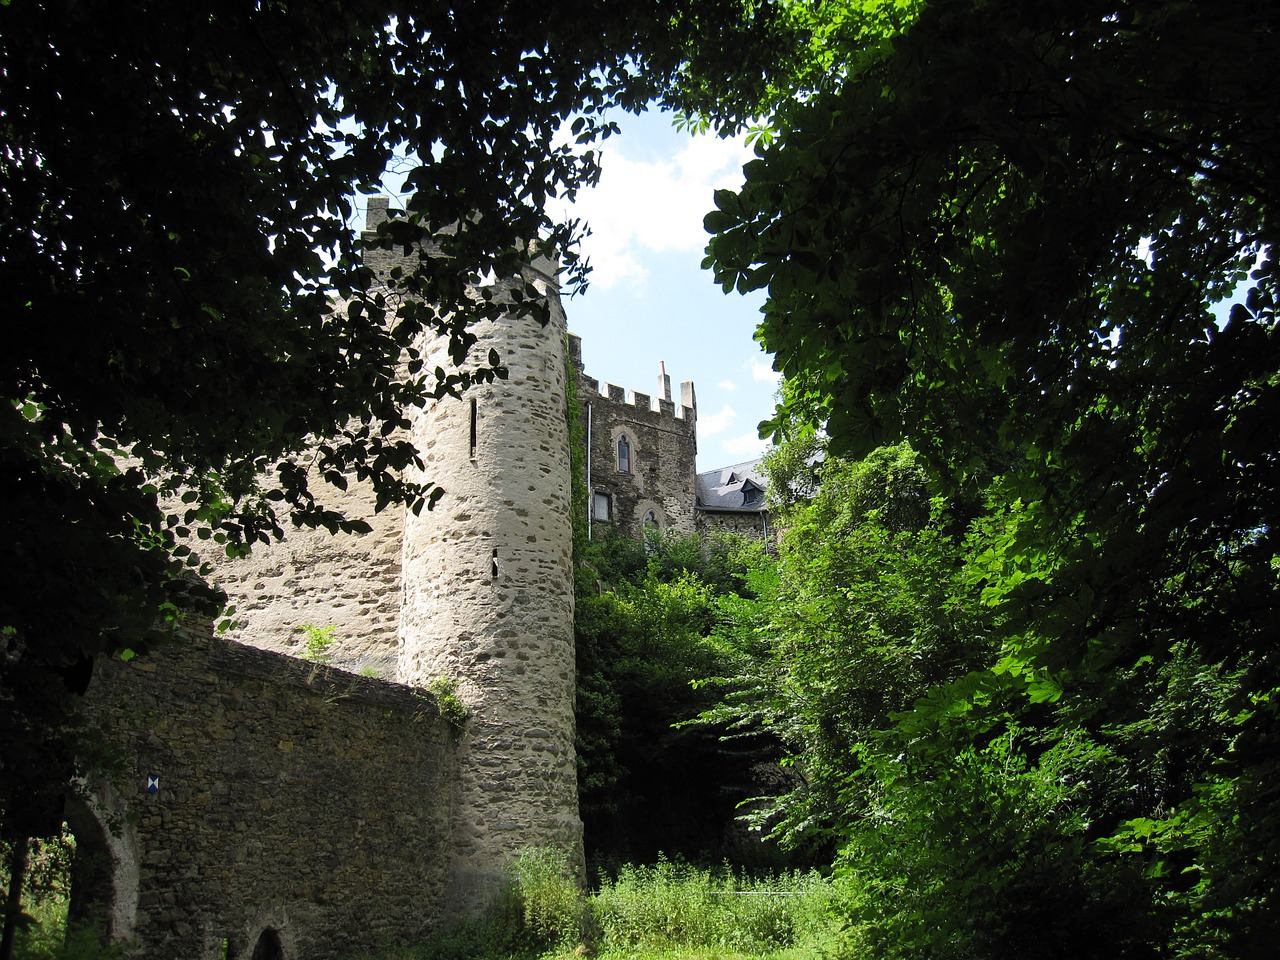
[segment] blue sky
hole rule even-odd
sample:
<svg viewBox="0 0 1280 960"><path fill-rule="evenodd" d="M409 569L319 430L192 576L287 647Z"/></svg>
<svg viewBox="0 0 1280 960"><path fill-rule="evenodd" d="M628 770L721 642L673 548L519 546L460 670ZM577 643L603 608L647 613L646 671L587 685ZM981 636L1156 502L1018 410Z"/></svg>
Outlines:
<svg viewBox="0 0 1280 960"><path fill-rule="evenodd" d="M707 238L701 219L713 207L712 190L742 185L741 168L751 155L741 141L727 141L711 136L695 137L675 131L669 115L651 112L639 117L619 115L622 132L601 144L602 174L600 186L580 197L572 212L589 223L593 232L582 247L594 267L588 292L564 302L570 330L582 337L584 366L588 376L632 390L655 393L660 362L664 362L677 399L680 381L694 380L699 409L698 468L703 471L757 457L767 446L758 437L757 424L771 414L778 381L771 368L772 359L752 340L762 296L725 295L700 266Z"/></svg>
<svg viewBox="0 0 1280 960"><path fill-rule="evenodd" d="M657 390L660 363L664 363L677 401L681 381L694 380L698 406L698 468L701 472L759 457L768 445L758 437L758 423L771 415L778 383L771 359L753 339L763 295L724 294L700 265L708 238L701 219L713 208L713 190L741 187L741 167L752 155L741 139L729 140L677 132L669 115L654 110L637 117L619 111L613 115L622 131L599 144L602 169L601 184L581 194L574 205L553 210L553 215L578 217L588 223L592 232L582 246L594 269L587 292L564 301L570 331L582 337L585 372L596 380L653 395ZM389 193L396 194L399 176L384 178Z"/></svg>

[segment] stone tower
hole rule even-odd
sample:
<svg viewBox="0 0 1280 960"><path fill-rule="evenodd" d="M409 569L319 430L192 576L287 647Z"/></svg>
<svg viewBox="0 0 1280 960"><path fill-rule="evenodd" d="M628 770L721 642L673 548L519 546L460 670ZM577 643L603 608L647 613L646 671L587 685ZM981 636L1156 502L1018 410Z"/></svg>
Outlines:
<svg viewBox="0 0 1280 960"><path fill-rule="evenodd" d="M420 687L441 676L455 681L471 713L459 750L459 773L453 802L451 904L453 913L478 911L500 890L513 857L522 849L540 847L560 850L577 866L583 857L574 744L574 671L571 500L565 316L559 300L554 264L541 259L525 274L550 303L551 321L544 326L530 316L479 322L470 328L479 338L470 356L484 359L493 348L509 372L507 379L469 388L461 397L447 397L415 413L411 436L425 463L425 475L446 491L433 510L405 514L397 678ZM427 369L450 366L445 342L426 345ZM371 204L370 229L382 212Z"/></svg>

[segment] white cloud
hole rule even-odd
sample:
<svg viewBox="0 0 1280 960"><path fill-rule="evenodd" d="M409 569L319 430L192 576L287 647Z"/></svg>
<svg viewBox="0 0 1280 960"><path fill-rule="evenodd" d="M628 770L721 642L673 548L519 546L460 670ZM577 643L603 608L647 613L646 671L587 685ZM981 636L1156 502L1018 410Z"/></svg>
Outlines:
<svg viewBox="0 0 1280 960"><path fill-rule="evenodd" d="M772 369L770 365L757 359L752 359L749 364L749 368L754 381L763 382L771 382L775 384L780 383L781 379L781 375Z"/></svg>
<svg viewBox="0 0 1280 960"><path fill-rule="evenodd" d="M726 140L711 135L695 137L669 161L633 160L624 153L625 146L611 146L602 156L602 175L598 187L581 193L571 212L585 221L593 232L582 245L593 266L592 283L606 289L624 281L636 287L648 277L640 261L646 252L698 251L706 244L707 236L702 226L703 216L713 208L713 189L742 185L741 167L752 155L739 138Z"/></svg>
<svg viewBox="0 0 1280 960"><path fill-rule="evenodd" d="M737 385L731 380L722 380L715 385L720 389L732 392L737 390Z"/></svg>
<svg viewBox="0 0 1280 960"><path fill-rule="evenodd" d="M723 450L737 460L753 459L763 454L768 445L768 441L762 439L754 431L720 441Z"/></svg>
<svg viewBox="0 0 1280 960"><path fill-rule="evenodd" d="M737 412L730 406L726 404L718 412L708 415L699 414L698 421L698 429L700 434L708 436L723 432L729 428L738 417Z"/></svg>

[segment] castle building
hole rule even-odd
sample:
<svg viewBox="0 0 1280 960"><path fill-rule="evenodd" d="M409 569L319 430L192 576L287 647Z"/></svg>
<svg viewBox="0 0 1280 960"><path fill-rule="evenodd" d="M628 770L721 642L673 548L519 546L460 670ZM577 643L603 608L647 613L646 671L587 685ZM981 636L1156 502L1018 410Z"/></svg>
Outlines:
<svg viewBox="0 0 1280 960"><path fill-rule="evenodd" d="M692 534L696 528L696 500L697 408L693 381L682 382L678 406L672 399L670 379L661 366L656 397L636 391L629 396L624 388L589 378L583 370L580 338L569 334L569 359L576 377L576 391L585 447L585 484L589 496L588 519L594 537L604 525L612 526L627 536L640 537L646 529Z"/></svg>
<svg viewBox="0 0 1280 960"><path fill-rule="evenodd" d="M745 536L768 540L774 535L766 502L767 484L762 457L753 460L696 474L696 507L699 532L725 530Z"/></svg>
<svg viewBox="0 0 1280 960"><path fill-rule="evenodd" d="M571 424L580 424L593 532L608 526L634 537L651 528L682 533L724 528L768 534L758 462L698 475L694 383L683 382L677 404L663 368L655 396L597 382L582 371L580 340L568 333L552 263L535 260L523 273L550 307L548 324L527 315L475 322L476 357L496 350L509 376L441 399L410 415L409 435L423 458L423 474L446 492L431 510L375 509L375 493L353 474L327 505L369 525L361 535L299 530L243 559L215 559L212 577L228 594L237 624L230 638L214 638L121 663L100 664L85 702L91 716L130 764L126 778L90 785L77 840L106 866L87 882L72 880L102 911L110 937L133 940L140 957L329 957L395 940L413 939L500 896L512 861L523 850L549 847L582 864L575 756ZM442 679L452 686L468 717L455 726L431 688ZM300 661L314 627L333 637L321 664ZM398 252L370 250L366 262L380 277L400 263ZM426 343L427 366L449 366L442 344ZM369 202L369 231L388 215L386 200ZM127 825L117 837L103 825L116 819Z"/></svg>
<svg viewBox="0 0 1280 960"><path fill-rule="evenodd" d="M235 609L233 638L260 649L300 655L310 628L332 629L333 643L325 656L334 666L423 688L442 677L452 683L471 714L458 750L452 802L450 910L479 902L500 886L511 859L521 848L557 848L577 863L582 853L574 745L575 662L573 631L572 508L569 397L576 397L593 536L610 527L635 538L652 529L690 535L700 529L764 530L758 477L740 465L711 485L696 474L697 408L693 382L681 383L678 403L663 368L654 395L597 382L582 370L581 340L568 333L552 262L535 261L525 272L551 309L545 326L530 315L476 321L472 357L497 352L508 378L473 384L460 396L446 396L411 414L409 436L423 457L422 475L445 491L431 510L375 509L374 493L353 476L331 505L371 526L365 534L331 536L323 531L299 530L243 559L217 562L215 576ZM376 276L386 277L401 263L399 251L369 249L366 260ZM423 343L427 369L450 366L446 343ZM389 216L386 199L370 200L367 231Z"/></svg>
<svg viewBox="0 0 1280 960"><path fill-rule="evenodd" d="M766 539L773 535L766 502L767 483L762 458L697 473L697 407L693 381L681 382L679 404L674 403L664 363L660 363L657 396L632 391L588 377L583 369L580 337L569 333L569 355L574 375L586 450L586 484L589 500L588 515L594 537L604 526L638 539L648 529L686 534L719 531Z"/></svg>
<svg viewBox="0 0 1280 960"><path fill-rule="evenodd" d="M472 385L462 396L446 395L411 414L410 437L423 461L422 474L447 492L432 510L404 511L396 660L398 681L421 688L442 677L455 684L470 714L459 750L453 812L449 911L474 911L503 888L513 857L526 848L560 850L574 865L582 863L582 826L578 811L574 713L575 695L571 487L565 321L553 262L538 258L514 281L498 281L492 297L501 300L515 283L531 282L551 308L545 325L529 313L473 321L468 329L477 339L469 355L482 358L495 350L508 372L506 379ZM425 369L450 366L447 340L438 337L424 344ZM372 251L365 261L384 277L399 262L396 252ZM369 231L385 213L385 203L370 206Z"/></svg>

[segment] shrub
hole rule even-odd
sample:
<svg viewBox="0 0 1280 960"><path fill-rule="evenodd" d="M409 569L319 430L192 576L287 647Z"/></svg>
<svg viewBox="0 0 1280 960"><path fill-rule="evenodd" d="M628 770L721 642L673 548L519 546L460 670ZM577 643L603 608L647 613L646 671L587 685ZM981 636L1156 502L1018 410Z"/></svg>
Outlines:
<svg viewBox="0 0 1280 960"><path fill-rule="evenodd" d="M332 625L322 627L311 624L304 624L300 627L304 634L303 647L300 658L307 661L323 665L329 664L332 660L331 647L336 641L336 627Z"/></svg>
<svg viewBox="0 0 1280 960"><path fill-rule="evenodd" d="M530 949L538 950L575 945L582 940L584 928L585 902L582 891L563 855L546 849L533 849L520 854L515 865L515 894L520 916L521 938Z"/></svg>

